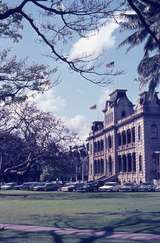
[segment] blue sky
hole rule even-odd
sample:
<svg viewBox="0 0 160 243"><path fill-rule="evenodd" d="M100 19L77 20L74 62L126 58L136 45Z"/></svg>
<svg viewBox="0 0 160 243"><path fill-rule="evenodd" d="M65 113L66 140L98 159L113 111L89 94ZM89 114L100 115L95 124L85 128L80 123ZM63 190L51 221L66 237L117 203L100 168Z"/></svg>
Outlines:
<svg viewBox="0 0 160 243"><path fill-rule="evenodd" d="M50 111L63 119L67 125L77 132L80 132L80 136L84 139L87 134L92 121L102 117L102 107L110 92L117 88L123 89L127 89L129 98L135 103L138 97L139 89L139 84L133 80L137 77L136 68L138 63L143 53L141 48L133 49L127 54L125 54L125 47L120 49L117 47L120 42L125 36L125 35L119 32L118 26L111 26L115 23L107 23L101 33L95 33L96 38L90 37L88 41L80 39L73 39L73 41L69 43L69 46L63 46L70 55L80 55L86 51L85 46L87 46L87 50L94 55L102 54L103 49L103 58L106 59L106 64L113 60L115 61L115 65L119 70L124 70L124 74L115 77L110 84L103 88L92 84L86 80L80 77L79 73L74 73L68 70L68 67L64 64L59 64L58 67L62 82L47 93L43 95L39 95L36 99L37 104L45 111ZM54 60L43 55L50 52L49 51L48 47L38 43L35 36L30 28L25 25L23 33L23 40L16 44L14 44L8 40L1 41L1 47L12 47L12 53L15 53L19 57L23 58L28 56L30 61L47 64L54 68L55 65ZM98 111L92 111L88 108L94 104L98 105ZM54 79L53 75L52 79Z"/></svg>

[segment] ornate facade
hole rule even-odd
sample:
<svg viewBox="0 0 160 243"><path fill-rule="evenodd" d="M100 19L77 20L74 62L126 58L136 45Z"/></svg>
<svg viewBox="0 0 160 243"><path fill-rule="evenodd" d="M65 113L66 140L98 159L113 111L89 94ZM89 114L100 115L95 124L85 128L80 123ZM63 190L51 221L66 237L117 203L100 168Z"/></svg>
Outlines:
<svg viewBox="0 0 160 243"><path fill-rule="evenodd" d="M148 99L148 92L141 93L137 104L135 107L128 98L126 94L126 90L116 90L110 94L110 99L106 101L105 107L103 111L104 115L104 121L94 121L88 138L89 148L89 180L104 179L108 179L116 178L120 183L129 182L134 182L139 183L147 181L151 181L154 179L160 179L160 100L158 97L157 92L152 100Z"/></svg>

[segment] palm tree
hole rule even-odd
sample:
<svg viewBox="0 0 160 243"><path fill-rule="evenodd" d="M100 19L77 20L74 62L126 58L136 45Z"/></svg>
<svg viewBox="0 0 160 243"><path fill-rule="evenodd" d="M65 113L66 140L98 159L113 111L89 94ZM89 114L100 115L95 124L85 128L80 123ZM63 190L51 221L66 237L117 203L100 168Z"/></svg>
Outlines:
<svg viewBox="0 0 160 243"><path fill-rule="evenodd" d="M128 45L127 52L134 47L143 43L144 41L144 55L141 61L138 66L137 70L139 75L139 79L141 86L148 85L150 99L154 96L155 89L160 83L160 0L137 0L135 1L127 0L129 6L129 10L133 10L122 14L124 20L121 24L121 30L128 30L132 32L119 46Z"/></svg>

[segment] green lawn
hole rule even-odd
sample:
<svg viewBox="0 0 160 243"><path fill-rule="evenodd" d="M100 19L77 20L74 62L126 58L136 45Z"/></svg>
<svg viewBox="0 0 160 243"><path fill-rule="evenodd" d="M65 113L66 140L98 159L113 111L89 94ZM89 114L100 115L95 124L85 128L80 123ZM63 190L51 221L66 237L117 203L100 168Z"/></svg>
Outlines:
<svg viewBox="0 0 160 243"><path fill-rule="evenodd" d="M142 232L160 234L160 193L73 193L35 192L9 191L0 191L0 223L24 224L63 227L86 228L102 229L106 230L115 231ZM72 239L69 237L60 238L56 240L54 235L50 235L46 233L42 234L36 234L20 233L17 237L17 232L10 232L0 231L0 242L9 242L13 243L32 242L38 243L45 242L55 242L59 243L70 242L79 242L81 238L73 237ZM94 242L106 242L104 239L92 240L81 239L81 242L87 243ZM35 237L39 237L37 240L34 240ZM128 242L123 240L118 242ZM107 241L108 242L115 242L113 241Z"/></svg>

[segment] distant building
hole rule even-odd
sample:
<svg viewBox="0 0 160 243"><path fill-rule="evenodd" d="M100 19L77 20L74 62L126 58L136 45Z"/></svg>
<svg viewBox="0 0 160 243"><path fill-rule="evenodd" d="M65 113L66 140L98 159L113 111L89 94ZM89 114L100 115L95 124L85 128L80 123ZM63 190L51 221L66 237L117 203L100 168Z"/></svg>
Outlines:
<svg viewBox="0 0 160 243"><path fill-rule="evenodd" d="M147 181L151 181L154 179L160 179L160 100L156 93L152 101L148 99L148 92L141 93L140 95L138 103L135 107L126 95L126 90L119 90L119 89L110 94L110 100L107 100L103 111L104 115L104 121L94 121L88 138L89 148L89 180L104 179L115 179L122 183L127 182L134 182L139 183Z"/></svg>

